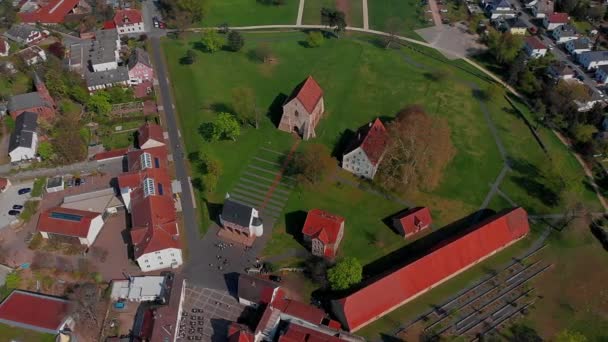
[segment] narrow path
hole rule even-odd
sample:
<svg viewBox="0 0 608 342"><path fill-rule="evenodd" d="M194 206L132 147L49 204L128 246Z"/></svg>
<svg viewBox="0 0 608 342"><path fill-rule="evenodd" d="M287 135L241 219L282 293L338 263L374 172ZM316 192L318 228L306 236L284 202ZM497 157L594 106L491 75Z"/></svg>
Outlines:
<svg viewBox="0 0 608 342"><path fill-rule="evenodd" d="M368 1L366 0L362 0L363 18L363 28L364 30L368 30L369 28L369 24L368 5Z"/></svg>
<svg viewBox="0 0 608 342"><path fill-rule="evenodd" d="M511 169L506 165L504 165L503 168L493 184L485 199L480 208L480 210L486 209L488 205L493 196L496 194L499 186L506 175L506 173Z"/></svg>
<svg viewBox="0 0 608 342"><path fill-rule="evenodd" d="M286 157L284 161L280 171L277 173L273 182L265 197L265 198L260 208L262 212L268 205L268 203L274 192L284 176L284 173L288 165L301 141L302 140L298 139L291 148ZM290 177L285 176L286 179Z"/></svg>
<svg viewBox="0 0 608 342"><path fill-rule="evenodd" d="M428 2L431 12L435 27L441 27L442 25L441 17L439 11L438 4L437 6L436 0L429 0Z"/></svg>
<svg viewBox="0 0 608 342"><path fill-rule="evenodd" d="M298 13L297 18L296 25L298 26L302 25L303 12L305 3L305 0L300 0L299 3Z"/></svg>
<svg viewBox="0 0 608 342"><path fill-rule="evenodd" d="M519 205L510 198L507 194L500 190L500 188L497 188L497 194L507 201L510 205L514 207L518 207Z"/></svg>

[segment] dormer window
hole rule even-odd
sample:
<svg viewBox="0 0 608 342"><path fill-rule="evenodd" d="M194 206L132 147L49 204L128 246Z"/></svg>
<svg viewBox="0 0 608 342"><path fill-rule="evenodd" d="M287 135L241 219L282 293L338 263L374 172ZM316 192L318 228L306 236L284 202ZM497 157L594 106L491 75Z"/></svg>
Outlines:
<svg viewBox="0 0 608 342"><path fill-rule="evenodd" d="M144 195L145 197L156 194L155 185L154 179L150 178L146 178L145 180L144 178L143 187Z"/></svg>
<svg viewBox="0 0 608 342"><path fill-rule="evenodd" d="M143 169L152 168L152 160L151 156L148 152L144 152L140 157L141 167Z"/></svg>

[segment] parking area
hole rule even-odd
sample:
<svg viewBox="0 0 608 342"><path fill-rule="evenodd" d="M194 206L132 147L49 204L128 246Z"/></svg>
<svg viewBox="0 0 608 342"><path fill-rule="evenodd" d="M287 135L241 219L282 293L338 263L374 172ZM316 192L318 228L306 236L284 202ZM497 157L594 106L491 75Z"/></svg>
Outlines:
<svg viewBox="0 0 608 342"><path fill-rule="evenodd" d="M231 322L236 322L245 309L245 306L239 304L237 300L228 293L212 289L199 287L188 284L186 288L182 314L179 327L178 341L227 341L227 337L228 327Z"/></svg>
<svg viewBox="0 0 608 342"><path fill-rule="evenodd" d="M2 193L0 193L0 229L10 225L10 223L14 221L17 218L8 214L8 212L13 209L13 205L23 205L27 200L31 198L30 194L20 195L18 194L18 190L22 188L33 188L33 181L15 184L14 184L7 189Z"/></svg>
<svg viewBox="0 0 608 342"><path fill-rule="evenodd" d="M447 58L451 60L473 55L477 54L487 49L484 45L478 42L478 37L469 33L467 27L461 23L457 23L452 26L448 25L435 26L417 30L416 31L424 40L431 44L444 50L440 52ZM451 52L446 54L444 51Z"/></svg>

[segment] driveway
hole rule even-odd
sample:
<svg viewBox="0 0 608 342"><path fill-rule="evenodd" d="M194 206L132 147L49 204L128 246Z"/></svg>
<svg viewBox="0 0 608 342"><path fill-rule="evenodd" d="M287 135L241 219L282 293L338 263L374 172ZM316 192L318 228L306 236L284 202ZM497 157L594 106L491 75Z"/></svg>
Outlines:
<svg viewBox="0 0 608 342"><path fill-rule="evenodd" d="M4 192L0 194L0 229L9 226L11 222L15 221L17 219L13 216L8 215L8 211L12 209L13 205L23 205L27 200L31 198L30 194L20 195L17 193L19 189L28 187L31 188L33 187L33 182L28 182L13 184Z"/></svg>

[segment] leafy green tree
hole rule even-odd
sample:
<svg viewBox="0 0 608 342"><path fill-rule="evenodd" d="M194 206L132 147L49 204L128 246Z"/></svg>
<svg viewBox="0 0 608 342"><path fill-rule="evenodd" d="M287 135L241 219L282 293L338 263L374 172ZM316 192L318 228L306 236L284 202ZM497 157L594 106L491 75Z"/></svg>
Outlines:
<svg viewBox="0 0 608 342"><path fill-rule="evenodd" d="M499 64L506 65L514 61L523 46L523 41L521 37L510 33L502 33L494 29L490 29L487 34L486 41L490 52Z"/></svg>
<svg viewBox="0 0 608 342"><path fill-rule="evenodd" d="M520 90L524 93L529 95L533 95L539 92L542 86L538 79L534 73L528 69L519 74L518 85Z"/></svg>
<svg viewBox="0 0 608 342"><path fill-rule="evenodd" d="M86 105L89 99L89 94L85 88L79 85L74 85L69 88L69 96L75 101L83 105Z"/></svg>
<svg viewBox="0 0 608 342"><path fill-rule="evenodd" d="M563 330L556 335L555 341L558 342L585 342L588 340L587 339L584 335L579 332L566 329L567 330Z"/></svg>
<svg viewBox="0 0 608 342"><path fill-rule="evenodd" d="M203 19L208 10L208 6L209 4L207 0L177 0L176 3L178 9L182 12L190 13L192 16L192 21L199 21Z"/></svg>
<svg viewBox="0 0 608 342"><path fill-rule="evenodd" d="M46 141L39 143L37 152L40 157L44 160L50 160L53 155L53 147L51 143L47 141Z"/></svg>
<svg viewBox="0 0 608 342"><path fill-rule="evenodd" d="M90 96L88 100L86 105L87 109L94 112L99 115L107 115L110 111L112 107L110 101L108 94L104 92L99 92Z"/></svg>
<svg viewBox="0 0 608 342"><path fill-rule="evenodd" d="M46 72L45 79L45 83L47 88L53 97L65 97L68 93L69 89L62 75L61 70L50 69Z"/></svg>
<svg viewBox="0 0 608 342"><path fill-rule="evenodd" d="M230 140L235 140L240 134L240 126L237 119L231 114L222 112L217 115L216 119L212 122L203 124L199 129L200 132L206 140L211 141L216 141L225 139Z"/></svg>
<svg viewBox="0 0 608 342"><path fill-rule="evenodd" d="M521 324L517 324L510 327L511 335L507 340L511 342L542 342L542 339L535 330L528 326Z"/></svg>
<svg viewBox="0 0 608 342"><path fill-rule="evenodd" d="M327 275L331 289L335 291L345 290L358 283L362 280L362 267L359 261L355 258L345 258L337 263L336 265L328 270Z"/></svg>
<svg viewBox="0 0 608 342"><path fill-rule="evenodd" d="M257 112L255 94L253 89L249 87L239 87L232 90L232 105L234 110L237 117L242 123L246 123L250 124L255 127L258 128Z"/></svg>
<svg viewBox="0 0 608 342"><path fill-rule="evenodd" d="M210 53L213 53L219 50L222 46L222 42L220 37L216 31L212 29L207 29L203 31L201 43L202 43L206 51Z"/></svg>
<svg viewBox="0 0 608 342"><path fill-rule="evenodd" d="M5 285L6 289L14 289L19 287L21 281L21 277L19 272L17 271L13 271L6 276Z"/></svg>
<svg viewBox="0 0 608 342"><path fill-rule="evenodd" d="M325 25L331 28L334 28L335 33L338 34L344 31L347 25L346 24L345 16L344 12L334 9L327 8L323 7L321 10L321 21L322 25Z"/></svg>
<svg viewBox="0 0 608 342"><path fill-rule="evenodd" d="M306 40L307 46L312 48L319 47L323 44L324 40L324 38L323 34L319 31L313 31L308 33Z"/></svg>
<svg viewBox="0 0 608 342"><path fill-rule="evenodd" d="M236 31L231 31L228 35L228 46L230 50L236 52L241 50L245 43L244 38L240 32Z"/></svg>
<svg viewBox="0 0 608 342"><path fill-rule="evenodd" d="M597 133L597 129L595 126L587 124L583 124L581 125L577 125L574 129L573 135L576 140L581 143L587 143L591 141L593 137L594 134Z"/></svg>

